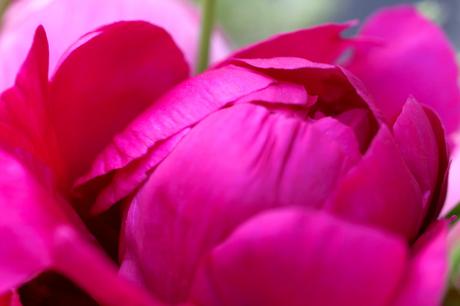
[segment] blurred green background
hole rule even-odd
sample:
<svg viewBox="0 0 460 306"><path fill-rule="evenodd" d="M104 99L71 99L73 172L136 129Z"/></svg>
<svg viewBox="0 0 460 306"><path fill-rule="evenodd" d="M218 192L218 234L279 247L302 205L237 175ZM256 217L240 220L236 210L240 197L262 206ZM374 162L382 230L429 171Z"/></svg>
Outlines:
<svg viewBox="0 0 460 306"><path fill-rule="evenodd" d="M357 18L361 20L377 9L385 6L406 3L411 3L416 5L427 15L433 19L443 27L459 50L460 48L460 0L415 0L411 1L391 0L217 0L217 16L219 25L223 29L234 48L259 40L278 32L283 32L305 27L315 24L331 21L344 21ZM200 0L193 0L199 3Z"/></svg>
<svg viewBox="0 0 460 306"><path fill-rule="evenodd" d="M221 29L225 32L226 36L232 47L236 48L267 37L275 33L284 32L306 27L316 24L333 21L344 21L352 19L364 20L370 14L378 9L389 5L404 4L415 4L428 16L442 26L451 39L458 50L460 50L460 0L335 0L217 0L217 21ZM7 4L15 0L0 0L0 16ZM199 3L203 0L182 0Z"/></svg>

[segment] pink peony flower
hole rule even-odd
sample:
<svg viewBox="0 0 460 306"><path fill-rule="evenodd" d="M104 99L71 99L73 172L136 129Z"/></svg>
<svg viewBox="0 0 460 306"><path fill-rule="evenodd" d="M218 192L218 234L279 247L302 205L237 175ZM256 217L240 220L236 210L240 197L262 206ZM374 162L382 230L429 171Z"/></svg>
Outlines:
<svg viewBox="0 0 460 306"><path fill-rule="evenodd" d="M447 277L446 224L432 225L443 205L448 157L442 125L433 111L416 100L418 96L427 104L442 110L452 99L430 101L423 77L419 83L406 74L407 69L440 75L444 81L433 92L451 88L453 100L457 98L455 61L446 40L434 26L409 7L399 7L377 14L364 28L388 29L386 36L398 38L387 42L379 34L365 29L366 37L344 39L339 35L350 25L330 24L279 36L237 52L232 57L201 75L183 82L153 104L113 141L94 162L90 172L77 181L77 185L88 186L96 178L110 180L101 191L92 210L98 213L136 191L126 204L121 245L121 274L144 286L165 304L218 305L436 305L441 302ZM382 87L394 88L395 95L391 101L381 97L382 88L373 89L378 78ZM344 67L337 64L345 49L352 47L357 51ZM394 57L394 61L382 67L373 62L381 60L375 53ZM406 39L415 28L419 34L417 44L407 47ZM412 56L433 62L427 66L403 59ZM399 83L392 83L392 73L402 68ZM363 76L364 86L347 68ZM367 75L361 72L365 61L369 61ZM433 44L431 51L422 47ZM364 87L370 87L370 98Z"/></svg>
<svg viewBox="0 0 460 306"><path fill-rule="evenodd" d="M186 60L165 30L144 22L119 22L94 31L72 47L48 82L48 48L43 28L38 28L31 50L17 77L15 85L0 97L0 162L5 168L0 177L0 231L3 243L0 255L0 289L10 301L15 290L43 271L56 270L71 280L104 305L246 305L257 306L338 305L369 306L440 305L446 287L448 264L447 260L446 221L436 221L444 201L448 155L441 121L429 105L439 112L444 123L449 115L441 111L459 95L455 85L456 67L449 46L440 31L409 7L398 7L381 12L368 22L361 36L343 39L340 34L352 24L329 24L278 36L242 50L200 75L189 79ZM105 258L81 220L89 224L89 214L107 213L115 203L123 208L118 277L113 264ZM427 93L424 74L435 74L444 80ZM389 101L376 80L396 93ZM356 51L346 63L338 64L349 47ZM444 90L449 97L439 96L439 102L425 99ZM419 38L412 44L407 42L416 29ZM383 68L378 62L387 57L393 59ZM392 81L398 68L402 74L397 83ZM430 63L407 61L412 56ZM409 79L406 71L418 71Z"/></svg>
<svg viewBox="0 0 460 306"><path fill-rule="evenodd" d="M6 12L0 33L0 85L0 89L3 90L12 85L17 71L26 55L36 27L42 24L46 29L48 36L52 42L50 46L50 63L51 71L54 72L55 68L69 46L86 33L105 24L123 20L145 20L165 28L172 36L185 55L188 62L192 64L196 62L199 30L199 16L197 10L185 0L63 0L15 0ZM222 35L216 34L213 39L212 56L214 60L222 59L227 53L227 47Z"/></svg>

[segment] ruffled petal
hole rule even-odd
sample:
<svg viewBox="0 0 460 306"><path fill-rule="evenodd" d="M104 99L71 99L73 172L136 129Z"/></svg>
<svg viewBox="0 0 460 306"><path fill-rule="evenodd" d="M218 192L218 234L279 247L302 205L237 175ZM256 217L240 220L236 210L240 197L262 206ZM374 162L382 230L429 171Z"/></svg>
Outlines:
<svg viewBox="0 0 460 306"><path fill-rule="evenodd" d="M393 296L404 274L407 257L407 250L404 242L393 237L372 229L347 223L324 213L292 209L273 210L257 216L242 225L223 243L214 249L201 266L194 288L192 300L203 306L217 305L290 306L301 306L305 305L326 306L344 305L349 306L386 306Z"/></svg>
<svg viewBox="0 0 460 306"><path fill-rule="evenodd" d="M96 177L104 175L114 170L124 167L134 160L143 156L159 142L164 140L195 124L210 114L246 95L262 89L272 84L275 80L239 67L227 66L220 69L212 70L184 82L169 92L163 97L152 105L140 116L122 133L113 139L112 143L101 153L93 164L91 169L86 175L79 179L78 184L83 184Z"/></svg>
<svg viewBox="0 0 460 306"><path fill-rule="evenodd" d="M144 182L148 178L148 174L171 152L178 143L188 132L191 128L186 128L177 134L157 143L142 157L137 159L115 172L109 183L100 191L92 210L95 213L99 213L130 194ZM295 105L301 108L313 105L317 98L309 96L302 85L297 84L278 82L280 83L274 83L260 90L244 96L234 102L235 104L250 103L261 103L268 106L275 107L280 107L286 104L286 111L289 111L288 105Z"/></svg>
<svg viewBox="0 0 460 306"><path fill-rule="evenodd" d="M364 82L387 120L392 123L396 119L408 97L412 95L419 101L430 106L438 112L448 133L453 132L458 126L460 115L460 93L458 85L458 68L454 50L443 32L433 23L418 13L414 7L408 6L398 6L380 11L368 20L360 32L361 35L381 39L381 45L362 45L357 47L355 53L347 67Z"/></svg>
<svg viewBox="0 0 460 306"><path fill-rule="evenodd" d="M158 164L167 156L189 131L191 129L186 129L152 147L145 156L132 162L125 167L114 173L113 177L108 185L103 188L99 193L93 206L91 212L94 214L100 213L130 194L144 182L147 180L149 175Z"/></svg>

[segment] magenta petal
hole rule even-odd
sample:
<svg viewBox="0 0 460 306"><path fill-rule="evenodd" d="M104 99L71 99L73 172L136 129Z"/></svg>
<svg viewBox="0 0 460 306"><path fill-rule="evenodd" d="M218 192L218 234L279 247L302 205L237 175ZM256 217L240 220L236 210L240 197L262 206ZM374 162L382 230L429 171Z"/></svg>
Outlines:
<svg viewBox="0 0 460 306"><path fill-rule="evenodd" d="M56 227L71 223L70 218L60 207L61 203L56 196L48 193L46 188L51 182L41 175L37 177L27 169L27 166L0 150L0 163L2 170L0 177L0 209L1 213L0 224L0 239L1 243L0 258L0 292L14 288L33 277L51 265L52 259L50 240ZM45 186L41 185L38 180L42 181Z"/></svg>
<svg viewBox="0 0 460 306"><path fill-rule="evenodd" d="M306 305L325 306L386 306L394 295L406 267L407 251L403 241L369 228L350 224L321 212L315 212L293 209L273 210L257 216L242 225L224 242L213 250L200 269L194 288L192 300L203 306L219 305L236 306L242 305L263 306L302 306Z"/></svg>
<svg viewBox="0 0 460 306"><path fill-rule="evenodd" d="M100 193L93 208L93 213L101 212L128 195L138 187L141 183L147 179L147 174L174 149L177 144L190 129L187 128L175 135L162 141L158 141L144 156L133 161L123 168L117 170L110 182ZM248 103L266 103L271 104L275 107L280 104L300 106L308 106L315 103L316 97L309 97L305 89L302 85L288 83L278 82L269 85L259 90L244 96L234 102L235 104Z"/></svg>
<svg viewBox="0 0 460 306"><path fill-rule="evenodd" d="M353 22L338 24L327 24L275 36L266 40L240 50L233 54L219 66L234 58L243 58L247 59L252 58L294 57L304 58L311 61L327 63L332 63L336 61L339 56L345 49L351 45L351 39L346 39L341 37L341 33L353 25Z"/></svg>
<svg viewBox="0 0 460 306"><path fill-rule="evenodd" d="M460 115L460 95L458 85L458 70L454 50L441 30L433 23L418 13L415 8L408 6L400 6L383 10L369 19L361 31L361 35L379 38L383 43L379 46L363 46L357 47L355 54L347 67L364 82L388 121L393 123L408 97L412 95L419 101L430 106L438 112L448 133L453 132L458 126Z"/></svg>
<svg viewBox="0 0 460 306"><path fill-rule="evenodd" d="M33 42L28 55L17 75L15 83L13 87L2 93L0 100L0 138L2 143L12 147L18 147L24 149L46 164L55 171L55 174L60 175L60 162L57 156L56 145L56 140L53 133L52 124L47 115L48 79L48 44L46 34L43 27L37 27Z"/></svg>
<svg viewBox="0 0 460 306"><path fill-rule="evenodd" d="M53 239L53 259L52 268L57 271L65 275L89 293L96 300L102 305L108 305L121 306L125 305L148 306L160 306L161 304L157 302L145 291L122 278L118 274L115 266L92 244L83 239L71 229L66 227L60 227L55 231Z"/></svg>
<svg viewBox="0 0 460 306"><path fill-rule="evenodd" d="M93 160L132 120L149 106L163 93L188 76L188 67L181 52L167 33L160 28L145 22L119 22L102 28L94 33L88 40L70 53L53 76L50 86L50 104L48 110L55 128L62 156L65 161L70 178L74 179L88 170Z"/></svg>
<svg viewBox="0 0 460 306"><path fill-rule="evenodd" d="M405 162L413 174L419 185L423 193L428 193L428 203L424 203L424 211L426 212L433 196L433 192L436 188L438 181L440 171L445 172L445 169L440 169L440 154L436 137L432 126L422 106L411 98L405 104L400 115L397 119L393 127L393 132L395 139L398 144Z"/></svg>
<svg viewBox="0 0 460 306"><path fill-rule="evenodd" d="M183 302L187 297L190 283L197 265L203 255L242 222L253 215L268 208L282 206L302 206L320 208L350 168L359 160L360 154L356 138L349 127L331 118L324 118L314 122L306 121L256 105L248 104L238 104L212 114L195 126L173 151L155 170L148 181L134 198L125 218L122 258L124 274L146 285L165 301L170 303Z"/></svg>
<svg viewBox="0 0 460 306"><path fill-rule="evenodd" d="M24 158L20 161L1 151L0 156L0 163L2 170L0 177L0 242L0 293L6 292L19 286L45 270L52 269L59 271L85 289L98 301L106 305L126 305L132 301L136 305L154 305L149 296L117 275L114 265L110 263L96 246L89 242L89 236L76 216L67 203L52 191L52 185L43 167L34 160Z"/></svg>
<svg viewBox="0 0 460 306"><path fill-rule="evenodd" d="M414 238L423 222L422 195L419 185L405 163L391 133L385 126L381 126L379 133L375 137L370 147L358 165L349 171L347 175L341 182L335 194L331 199L328 208L337 214L359 223L370 224L403 236L409 239Z"/></svg>
<svg viewBox="0 0 460 306"><path fill-rule="evenodd" d="M92 209L92 213L99 213L105 210L125 197L126 197L143 183L151 172L173 149L182 138L188 133L189 129L184 130L162 142L160 142L156 145L143 157L134 161L115 173L108 186L101 190Z"/></svg>
<svg viewBox="0 0 460 306"><path fill-rule="evenodd" d="M124 167L132 161L143 156L158 142L166 139L201 120L211 113L232 102L255 91L261 90L274 82L272 79L239 67L227 66L220 69L212 70L184 82L178 86L152 105L140 116L122 133L115 138L93 164L92 169L78 181L80 185L98 176L104 175L111 171Z"/></svg>
<svg viewBox="0 0 460 306"><path fill-rule="evenodd" d="M331 64L314 62L302 58L288 57L273 57L275 58L253 59L233 59L233 63L253 68L251 69L261 70L265 73L278 79L285 80L304 85L310 95L321 97L323 102L328 108L336 113L340 113L345 107L364 107L369 108L376 117L380 119L380 114L369 97L361 81L344 68ZM347 104L342 102L347 100Z"/></svg>
<svg viewBox="0 0 460 306"><path fill-rule="evenodd" d="M415 253L409 265L405 281L397 298L393 306L426 306L441 305L445 293L447 289L448 283L449 262L448 257L447 236L448 232L447 221L442 220L432 226L420 239L416 245Z"/></svg>
<svg viewBox="0 0 460 306"><path fill-rule="evenodd" d="M304 106L310 106L315 103L317 97L310 97L303 86L299 84L284 82L278 82L270 85L258 91L256 91L237 100L235 103L241 103L260 102L272 104L282 104Z"/></svg>
<svg viewBox="0 0 460 306"><path fill-rule="evenodd" d="M430 122L436 137L439 155L438 154L439 159L438 184L437 184L433 194L433 202L425 219L425 227L436 220L441 212L446 199L450 163L445 131L439 117L431 108L424 106L425 113Z"/></svg>

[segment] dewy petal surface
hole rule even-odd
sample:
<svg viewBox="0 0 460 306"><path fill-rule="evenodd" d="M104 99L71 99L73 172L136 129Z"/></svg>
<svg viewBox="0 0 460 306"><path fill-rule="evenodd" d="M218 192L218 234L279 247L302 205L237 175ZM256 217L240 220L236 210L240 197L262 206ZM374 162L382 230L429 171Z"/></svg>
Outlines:
<svg viewBox="0 0 460 306"><path fill-rule="evenodd" d="M67 167L67 173L72 181L89 169L93 160L132 120L154 102L163 93L188 76L188 68L181 52L167 33L160 28L145 22L134 21L132 22L120 22L106 26L93 33L89 39L70 53L57 70L50 83L50 99L48 111L55 129L61 155ZM125 151L125 147L119 147L119 151Z"/></svg>
<svg viewBox="0 0 460 306"><path fill-rule="evenodd" d="M64 0L16 0L10 6L6 12L0 33L0 92L13 84L14 78L29 48L29 43L37 26L43 25L47 32L52 43L50 47L50 67L53 72L67 49L78 39L86 33L107 24L122 20L143 20L157 25L167 30L184 53L189 64L193 66L197 57L197 46L199 31L199 17L198 10L185 0ZM221 60L228 52L228 48L222 36L217 32L212 41L212 59Z"/></svg>
<svg viewBox="0 0 460 306"><path fill-rule="evenodd" d="M324 213L298 209L285 209L283 210L272 210L259 215L240 226L227 240L213 250L203 263L195 283L192 300L203 306L219 305L232 306L242 305L263 306L302 306L306 305L325 306L386 306L394 294L405 270L407 255L406 247L403 241L370 228L350 224Z"/></svg>
<svg viewBox="0 0 460 306"><path fill-rule="evenodd" d="M382 10L370 18L363 27L359 34L381 39L381 43L377 45L361 45L356 48L354 55L346 67L362 80L374 98L376 103L388 121L392 123L396 119L408 97L412 95L420 102L428 105L438 112L448 133L454 132L458 126L460 115L460 94L458 86L458 69L454 50L440 28L417 12L415 8L410 6L399 6Z"/></svg>
<svg viewBox="0 0 460 306"><path fill-rule="evenodd" d="M197 265L201 259L214 245L222 240L240 223L255 214L268 208L291 205L320 208L341 179L360 157L358 144L351 128L331 118L324 118L314 122L304 121L285 113L250 104L237 104L209 116L193 128L174 150L152 174L149 180L135 197L125 217L122 258L127 260L122 264L122 273L144 284L167 302L180 302L187 298L190 283ZM133 271L141 275L130 275Z"/></svg>

